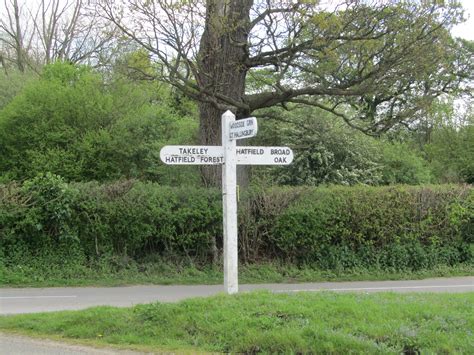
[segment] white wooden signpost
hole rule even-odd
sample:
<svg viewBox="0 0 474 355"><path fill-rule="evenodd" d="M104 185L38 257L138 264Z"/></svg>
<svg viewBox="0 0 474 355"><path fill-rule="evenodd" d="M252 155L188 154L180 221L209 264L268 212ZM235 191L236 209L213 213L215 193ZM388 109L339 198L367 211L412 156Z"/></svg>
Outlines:
<svg viewBox="0 0 474 355"><path fill-rule="evenodd" d="M237 235L237 202L236 165L289 165L293 159L293 151L287 147L274 147L236 146L236 140L253 137L257 134L258 128L256 117L235 120L235 115L230 111L226 111L222 116L222 146L164 146L160 152L160 158L165 164L188 165L222 165L223 226L224 238L224 287L226 292L230 294L238 292L238 258Z"/></svg>

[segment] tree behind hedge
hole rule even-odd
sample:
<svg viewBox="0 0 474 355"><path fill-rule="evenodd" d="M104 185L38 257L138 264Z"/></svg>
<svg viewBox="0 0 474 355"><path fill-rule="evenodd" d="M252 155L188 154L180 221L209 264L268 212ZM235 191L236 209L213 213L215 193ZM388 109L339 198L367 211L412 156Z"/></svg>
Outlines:
<svg viewBox="0 0 474 355"><path fill-rule="evenodd" d="M154 76L170 83L185 94L199 102L201 144L215 145L220 143L220 117L225 110L232 109L238 117L245 117L261 109L292 103L317 107L332 113L352 127L374 135L381 134L400 123L409 124L421 117L433 100L444 93L457 92L461 86L468 91L468 84L473 72L470 47L449 37L449 28L462 21L462 10L458 2L431 2L407 1L399 2L373 1L369 4L362 1L343 1L337 6L319 7L319 0L285 1L222 0L171 2L161 0L150 2L105 0L99 3L106 17L116 25L124 35L152 54L159 64ZM220 180L220 173L216 167L202 169L204 179L215 186ZM248 85L251 76L256 87Z"/></svg>
<svg viewBox="0 0 474 355"><path fill-rule="evenodd" d="M447 125L436 128L432 134L431 142L425 147L428 154L434 174L436 175L440 182L459 182L474 183L474 114L471 113L470 122L457 127L453 125L449 126Z"/></svg>
<svg viewBox="0 0 474 355"><path fill-rule="evenodd" d="M292 147L295 155L293 162L288 166L275 168L261 167L253 168L256 178L271 178L277 183L289 185L306 185L315 186L323 184L355 185L359 184L372 185L406 184L411 185L430 183L432 179L430 170L420 151L415 149L408 143L402 143L382 138L370 137L360 132L351 129L341 122L334 121L332 116L320 109L312 107L297 107L289 105L286 110L278 109L267 110L265 114L269 119L261 119L259 136L255 138L256 144L265 145L288 146Z"/></svg>
<svg viewBox="0 0 474 355"><path fill-rule="evenodd" d="M113 78L106 82L89 68L65 63L56 63L45 68L41 77L31 83L0 112L0 174L6 179L22 180L44 172L53 172L73 181L96 180L102 181L120 178L143 178L159 181L182 181L193 178L193 172L189 168L181 177L173 178L159 163L158 153L161 146L174 140L192 141L197 124L190 116L183 116L173 108L169 88L153 84L138 84L123 79Z"/></svg>

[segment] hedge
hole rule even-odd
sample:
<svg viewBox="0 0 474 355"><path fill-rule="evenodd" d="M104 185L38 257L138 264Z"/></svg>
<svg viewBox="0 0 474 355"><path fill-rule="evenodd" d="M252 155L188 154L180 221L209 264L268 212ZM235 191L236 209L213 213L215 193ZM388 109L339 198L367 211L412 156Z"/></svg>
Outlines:
<svg viewBox="0 0 474 355"><path fill-rule="evenodd" d="M470 246L473 240L473 218L474 206L473 191L466 186L446 186L412 187L399 186L397 187L339 187L309 191L295 203L278 215L271 235L281 257L293 262L314 264L322 269L349 268L359 267L404 270L428 269L438 265L450 265L474 261Z"/></svg>
<svg viewBox="0 0 474 355"><path fill-rule="evenodd" d="M359 267L398 270L412 270L474 262L474 257L470 245L474 240L474 190L469 186L442 185L438 186L345 187L249 189L242 197L239 206L239 253L242 262L253 263L269 260L295 264L313 265L321 269L350 268ZM106 255L138 260L149 258L170 261L188 261L201 264L217 263L222 254L222 222L220 190L185 187L175 188L137 181L120 181L102 185L93 182L68 184L60 177L50 174L45 174L24 182L0 185L0 257L5 267L18 265L37 258L45 258L53 265L87 264Z"/></svg>

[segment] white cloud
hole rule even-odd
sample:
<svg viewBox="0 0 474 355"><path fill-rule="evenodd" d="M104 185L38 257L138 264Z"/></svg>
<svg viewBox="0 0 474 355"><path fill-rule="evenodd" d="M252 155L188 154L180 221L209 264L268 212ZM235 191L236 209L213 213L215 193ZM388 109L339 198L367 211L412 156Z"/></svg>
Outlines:
<svg viewBox="0 0 474 355"><path fill-rule="evenodd" d="M452 30L452 34L457 37L461 37L470 40L474 40L474 1L470 0L462 0L461 2L463 7L465 10L465 16L467 19L467 21L460 25L455 26Z"/></svg>

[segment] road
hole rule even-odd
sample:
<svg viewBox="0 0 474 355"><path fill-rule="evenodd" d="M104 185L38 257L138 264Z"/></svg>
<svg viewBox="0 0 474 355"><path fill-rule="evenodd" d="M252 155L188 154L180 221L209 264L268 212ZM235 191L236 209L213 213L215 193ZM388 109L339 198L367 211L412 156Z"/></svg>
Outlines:
<svg viewBox="0 0 474 355"><path fill-rule="evenodd" d="M95 287L47 288L0 288L0 314L31 313L36 312L81 309L98 305L125 306L156 301L167 302L176 302L187 298L208 296L223 292L223 287L219 285L205 286L140 286L99 288ZM407 281L338 282L291 284L275 284L241 285L240 292L246 292L259 289L266 289L276 293L285 292L319 292L323 291L354 292L474 292L474 277L460 277L456 278L444 278ZM144 354L130 351L121 351L114 349L99 349L78 345L74 345L48 340L32 339L27 337L0 333L0 345L1 353L23 355L29 354L60 355L105 354Z"/></svg>
<svg viewBox="0 0 474 355"><path fill-rule="evenodd" d="M67 343L41 339L34 339L23 336L0 333L0 354L29 355L111 355L132 355L145 354L139 352L106 348L102 348L100 349L88 346L76 345L67 344Z"/></svg>
<svg viewBox="0 0 474 355"><path fill-rule="evenodd" d="M84 309L92 306L105 305L124 307L131 306L135 304L159 301L164 302L176 302L187 298L211 296L223 292L223 285L164 286L148 286L112 287L23 288L0 288L0 314L30 313L51 311ZM285 292L318 292L322 291L353 292L380 292L384 291L401 292L474 292L474 276L468 277L442 278L407 281L373 281L351 282L335 282L292 284L272 284L240 285L240 292L246 292L259 289L266 289L276 293Z"/></svg>

